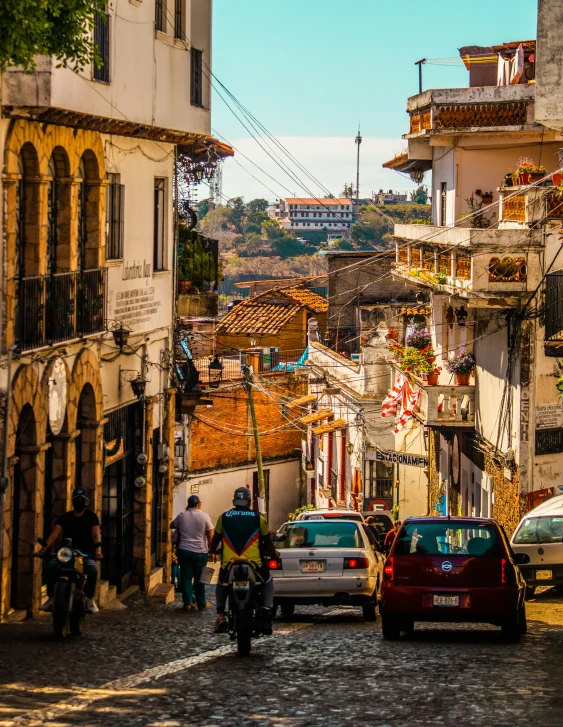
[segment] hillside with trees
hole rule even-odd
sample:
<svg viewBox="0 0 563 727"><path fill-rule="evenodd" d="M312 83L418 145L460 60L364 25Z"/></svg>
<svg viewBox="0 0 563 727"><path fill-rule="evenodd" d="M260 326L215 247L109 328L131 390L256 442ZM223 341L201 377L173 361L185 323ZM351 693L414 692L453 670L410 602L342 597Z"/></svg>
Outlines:
<svg viewBox="0 0 563 727"><path fill-rule="evenodd" d="M421 186L411 194L411 203L391 205L361 205L357 223L352 225L350 239L342 238L328 242L320 236L314 239L300 239L292 232L287 231L276 219L270 219L267 214L268 200L256 198L246 203L243 197L232 198L227 204L211 207L209 200L202 200L198 206L199 228L206 236L219 240L219 245L225 289L231 288L233 282L248 280L322 274L325 270L326 264L320 251L359 251L385 249L391 247L394 222L428 224L430 220L430 208L426 201L426 190Z"/></svg>

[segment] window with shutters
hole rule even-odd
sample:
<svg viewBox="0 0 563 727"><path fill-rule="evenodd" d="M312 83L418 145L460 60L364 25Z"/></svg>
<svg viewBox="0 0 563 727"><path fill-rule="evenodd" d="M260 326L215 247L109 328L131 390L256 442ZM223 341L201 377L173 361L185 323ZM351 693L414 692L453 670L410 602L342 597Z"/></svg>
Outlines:
<svg viewBox="0 0 563 727"><path fill-rule="evenodd" d="M166 19L167 9L166 0L155 0L155 25L156 31L166 33L167 29L167 23Z"/></svg>
<svg viewBox="0 0 563 727"><path fill-rule="evenodd" d="M106 188L107 199L106 202L106 259L119 259L123 258L124 239L124 185L120 183L120 174L108 174L109 183Z"/></svg>
<svg viewBox="0 0 563 727"><path fill-rule="evenodd" d="M184 39L184 0L175 0L174 28L174 37L178 39Z"/></svg>
<svg viewBox="0 0 563 727"><path fill-rule="evenodd" d="M155 178L154 191L154 246L153 271L160 271L166 269L165 265L166 261L165 250L166 190L166 178Z"/></svg>
<svg viewBox="0 0 563 727"><path fill-rule="evenodd" d="M203 52L192 47L191 52L191 80L190 101L193 106L203 107Z"/></svg>
<svg viewBox="0 0 563 727"><path fill-rule="evenodd" d="M94 62L93 79L105 83L110 83L110 17L108 12L102 13L96 12L94 24L94 39L98 60Z"/></svg>

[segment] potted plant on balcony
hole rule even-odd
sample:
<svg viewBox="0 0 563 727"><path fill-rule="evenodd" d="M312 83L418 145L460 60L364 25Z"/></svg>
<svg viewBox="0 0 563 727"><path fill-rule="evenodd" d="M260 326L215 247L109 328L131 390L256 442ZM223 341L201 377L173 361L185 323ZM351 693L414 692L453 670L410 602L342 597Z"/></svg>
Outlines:
<svg viewBox="0 0 563 727"><path fill-rule="evenodd" d="M431 337L428 329L422 327L414 330L407 338L405 342L407 347L411 347L419 350L420 351L431 346Z"/></svg>
<svg viewBox="0 0 563 727"><path fill-rule="evenodd" d="M547 174L545 167L541 165L536 165L534 161L529 157L522 156L518 159L516 172L519 178L519 183L522 185L527 185L531 182L538 181Z"/></svg>
<svg viewBox="0 0 563 727"><path fill-rule="evenodd" d="M388 339L395 340L398 338L398 334L397 330L393 328L389 328L388 330L387 337Z"/></svg>
<svg viewBox="0 0 563 727"><path fill-rule="evenodd" d="M433 366L431 373L426 373L426 381L428 386L437 386L440 372L442 368Z"/></svg>
<svg viewBox="0 0 563 727"><path fill-rule="evenodd" d="M484 205L488 205L492 204L493 200L493 195L492 191L490 192L485 192L479 189L477 191L476 189L476 194L481 198L482 202Z"/></svg>
<svg viewBox="0 0 563 727"><path fill-rule="evenodd" d="M457 385L466 386L469 384L469 378L475 367L476 363L474 356L463 348L462 347L458 353L453 352L448 358L446 365L448 372L455 375Z"/></svg>
<svg viewBox="0 0 563 727"><path fill-rule="evenodd" d="M436 361L436 357L433 350L431 346L430 345L421 350L421 353L425 356L426 360L430 363L434 363Z"/></svg>
<svg viewBox="0 0 563 727"><path fill-rule="evenodd" d="M563 173L559 172L554 172L551 178L552 180L553 186L558 187L560 186L563 180Z"/></svg>

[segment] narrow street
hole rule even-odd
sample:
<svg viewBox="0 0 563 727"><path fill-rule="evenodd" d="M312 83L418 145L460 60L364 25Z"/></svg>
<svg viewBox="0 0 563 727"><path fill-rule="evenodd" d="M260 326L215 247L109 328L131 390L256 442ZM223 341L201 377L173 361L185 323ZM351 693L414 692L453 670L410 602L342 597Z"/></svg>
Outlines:
<svg viewBox="0 0 563 727"><path fill-rule="evenodd" d="M172 727L264 727L277 724L298 727L320 724L336 727L343 724L401 725L474 725L493 724L497 727L539 724L543 726L560 725L563 702L559 686L560 656L563 643L563 600L548 590L528 604L529 630L519 645L504 644L499 630L489 627L418 625L413 637L396 642L383 642L379 624L363 624L359 610L307 608L288 622L277 619L273 638L254 643L252 657L241 661L227 637L212 634L213 612L186 614L177 603L169 606L147 605L140 593L132 597L124 610L106 610L88 620L85 636L62 643L53 642L50 617L1 627L0 637L0 727L134 725Z"/></svg>

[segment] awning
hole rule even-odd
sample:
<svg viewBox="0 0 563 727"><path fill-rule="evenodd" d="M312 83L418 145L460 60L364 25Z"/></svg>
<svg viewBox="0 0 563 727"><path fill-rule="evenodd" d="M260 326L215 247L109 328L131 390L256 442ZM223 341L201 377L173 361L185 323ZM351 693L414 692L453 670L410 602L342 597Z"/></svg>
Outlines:
<svg viewBox="0 0 563 727"><path fill-rule="evenodd" d="M285 406L292 408L300 407L316 401L316 394L309 394L292 400Z"/></svg>
<svg viewBox="0 0 563 727"><path fill-rule="evenodd" d="M327 433L333 432L347 427L347 421L343 419L338 419L336 420L325 424L319 427L312 429L313 434L318 436Z"/></svg>
<svg viewBox="0 0 563 727"><path fill-rule="evenodd" d="M314 412L305 416L300 419L301 422L305 424L312 424L327 418L334 416L334 412L329 408L325 408L317 412Z"/></svg>

